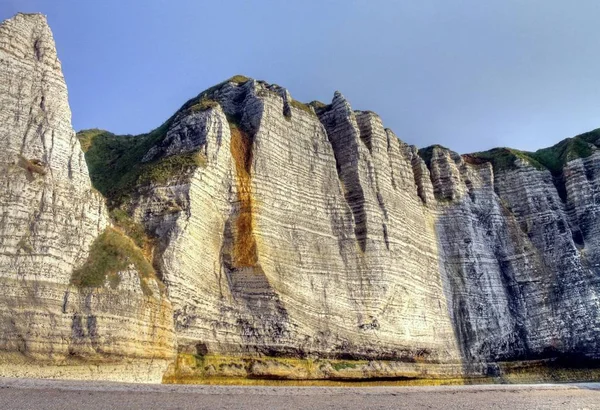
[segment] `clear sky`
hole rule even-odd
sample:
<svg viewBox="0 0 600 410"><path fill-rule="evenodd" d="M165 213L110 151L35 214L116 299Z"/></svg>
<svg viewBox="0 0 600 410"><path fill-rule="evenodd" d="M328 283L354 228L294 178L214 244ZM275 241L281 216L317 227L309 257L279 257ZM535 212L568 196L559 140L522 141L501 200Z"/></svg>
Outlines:
<svg viewBox="0 0 600 410"><path fill-rule="evenodd" d="M161 124L188 99L203 90L237 73L285 86L295 99L306 102L316 99L329 103L335 90L340 90L356 109L376 111L403 141L423 147L437 142L462 153L502 146L530 150L551 145L562 139L600 126L600 0L413 0L399 1L307 0L297 1L279 0L0 0L0 19L8 18L18 11L45 13L52 28L67 82L75 129L98 127L118 133L143 133Z"/></svg>

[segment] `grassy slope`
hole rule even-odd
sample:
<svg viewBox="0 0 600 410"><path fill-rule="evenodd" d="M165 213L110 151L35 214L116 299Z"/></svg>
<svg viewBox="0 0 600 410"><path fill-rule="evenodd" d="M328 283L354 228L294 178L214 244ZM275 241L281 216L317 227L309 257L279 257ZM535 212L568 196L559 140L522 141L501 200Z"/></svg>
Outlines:
<svg viewBox="0 0 600 410"><path fill-rule="evenodd" d="M114 289L118 285L120 280L117 273L126 269L132 264L139 274L142 282L147 278L156 278L156 273L152 265L146 258L143 252L130 237L126 236L119 228L107 228L94 242L91 246L88 258L83 265L74 270L72 275L71 282L78 287L102 287L108 277L110 284ZM141 289L146 289L143 285Z"/></svg>
<svg viewBox="0 0 600 410"><path fill-rule="evenodd" d="M546 169L556 176L560 175L565 164L570 161L579 158L585 158L589 156L593 153L593 147L600 147L600 128L592 131L570 138L564 140L551 147L540 149L534 152L529 152L506 148L496 148L486 151L469 154L462 156L466 161L472 163L491 162L494 170L499 171L514 169L516 168L515 161L518 158L526 161L534 167L541 170ZM434 147L445 148L438 145L434 145L419 150L419 154L429 167Z"/></svg>
<svg viewBox="0 0 600 410"><path fill-rule="evenodd" d="M84 152L94 187L106 197L110 209L117 207L125 201L136 186L151 183L163 183L175 176L183 174L189 170L199 166L204 166L206 159L198 152L189 153L162 158L142 164L142 159L149 149L163 140L168 130L179 115L183 113L202 111L216 107L218 103L210 99L210 95L225 84L231 82L240 84L246 82L249 78L241 76L235 76L230 79L212 87L186 102L175 114L159 127L148 133L136 136L126 135L116 135L104 130L94 129L81 131L77 134Z"/></svg>

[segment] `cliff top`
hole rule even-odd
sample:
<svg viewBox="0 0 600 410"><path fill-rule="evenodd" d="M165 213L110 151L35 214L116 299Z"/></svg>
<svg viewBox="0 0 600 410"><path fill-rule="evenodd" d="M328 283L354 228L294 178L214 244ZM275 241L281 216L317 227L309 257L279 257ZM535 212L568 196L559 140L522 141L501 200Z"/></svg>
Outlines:
<svg viewBox="0 0 600 410"><path fill-rule="evenodd" d="M559 175L564 167L568 162L576 159L589 157L600 145L600 128L589 132L565 139L550 147L540 149L534 152L529 152L506 148L496 148L486 151L466 155L467 158L477 158L490 161L495 170L503 170L515 168L515 159L520 159L526 161L537 169L547 169L554 175Z"/></svg>
<svg viewBox="0 0 600 410"><path fill-rule="evenodd" d="M163 139L170 127L177 118L188 113L208 110L219 106L215 96L228 84L241 86L252 80L257 88L286 98L290 105L313 115L322 113L330 109L333 105L314 100L307 104L292 99L287 90L281 86L241 75L236 75L205 90L185 103L166 121L159 127L148 133L136 136L128 135L117 136L107 131L97 129L83 130L78 133L82 148L85 151L91 174L96 176L93 185L109 198L114 196L109 193L116 190L122 191L122 184L129 185L140 175L135 165L140 163L144 154L154 145ZM547 169L554 175L559 175L567 162L575 159L589 157L600 145L600 128L565 140L550 147L530 152L504 147L461 155L465 161L474 164L490 162L496 172L514 169L519 165L514 161L518 159L528 163L537 169ZM455 160L459 160L460 155L438 144L419 149L419 154L430 168L434 148L448 151ZM194 161L186 157L181 165L193 165ZM238 121L228 115L230 122ZM107 162L112 165L107 172ZM174 166L173 170L179 170L179 166Z"/></svg>

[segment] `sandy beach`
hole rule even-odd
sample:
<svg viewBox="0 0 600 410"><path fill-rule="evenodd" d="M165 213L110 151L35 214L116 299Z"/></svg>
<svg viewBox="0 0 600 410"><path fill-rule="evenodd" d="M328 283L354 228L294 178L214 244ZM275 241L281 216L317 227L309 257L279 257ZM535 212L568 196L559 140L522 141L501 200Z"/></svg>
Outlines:
<svg viewBox="0 0 600 410"><path fill-rule="evenodd" d="M91 382L1 378L0 383L0 409L64 409L68 408L87 409L313 409L434 409L438 408L451 409L600 409L600 383L517 385L489 385L410 387L295 387L239 386L173 385L152 385L98 382Z"/></svg>

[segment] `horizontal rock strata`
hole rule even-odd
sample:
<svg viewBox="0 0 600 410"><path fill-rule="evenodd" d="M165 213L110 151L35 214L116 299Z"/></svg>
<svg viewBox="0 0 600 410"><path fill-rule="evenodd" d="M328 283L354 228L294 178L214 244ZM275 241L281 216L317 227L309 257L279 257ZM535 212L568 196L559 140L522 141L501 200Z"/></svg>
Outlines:
<svg viewBox="0 0 600 410"><path fill-rule="evenodd" d="M591 362L600 358L599 278L600 248L597 193L600 188L600 133L593 131L531 154L505 148L462 156L438 145L419 150L400 141L374 112L355 111L339 91L330 104L298 102L282 87L236 75L190 100L159 128L140 136L117 136L101 130L87 130L76 137L71 128L66 89L49 29L40 15L20 15L0 25L0 137L6 148L0 155L0 327L0 374L36 373L32 360L42 359L39 376L80 377L89 366L101 365L91 378L115 378L110 369L123 369L123 380L151 380L180 381L213 377L363 379L499 375L509 362L556 360L560 363Z"/></svg>
<svg viewBox="0 0 600 410"><path fill-rule="evenodd" d="M257 355L412 362L462 364L462 374L493 373L497 362L569 357L596 359L598 281L594 272L595 248L593 219L586 215L595 208L593 172L596 155L567 161L558 176L530 157L509 151L505 167L487 153L462 156L437 145L420 151L401 142L373 112L354 111L341 93L336 93L330 105L296 103L285 89L256 80L236 78L205 92L182 108L171 121L162 143L150 150L153 156L166 157L197 149L207 160L182 182L181 177L139 188L128 210L163 240L162 270L174 307L180 353ZM167 202L177 202L182 211L165 215L161 207ZM202 110L189 110L200 103Z"/></svg>
<svg viewBox="0 0 600 410"><path fill-rule="evenodd" d="M121 285L117 288L80 289L71 285L72 272L86 260L90 246L109 223L103 198L92 189L83 153L71 124L66 88L51 33L43 16L20 14L0 25L0 142L3 147L0 156L0 347L1 356L0 375L43 375L70 372L63 367L55 367L79 360L90 363L84 374L95 373L105 363L137 359L144 360L151 380L159 380L173 349L172 310L169 302L158 293L151 297L143 295L137 272L119 271ZM40 368L38 374L27 365L32 359ZM154 359L162 361L163 365L151 364ZM123 380L132 378L123 374Z"/></svg>

